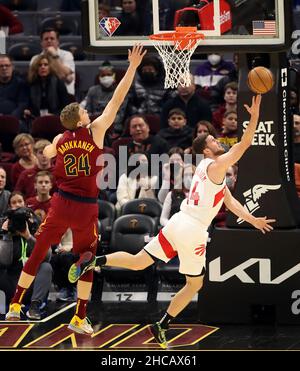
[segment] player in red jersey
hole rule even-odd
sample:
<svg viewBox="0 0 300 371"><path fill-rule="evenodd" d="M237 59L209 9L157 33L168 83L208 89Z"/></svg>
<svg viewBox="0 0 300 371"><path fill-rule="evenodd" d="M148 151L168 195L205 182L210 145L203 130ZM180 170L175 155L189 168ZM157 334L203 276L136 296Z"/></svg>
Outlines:
<svg viewBox="0 0 300 371"><path fill-rule="evenodd" d="M103 143L106 130L111 126L122 103L133 81L136 70L146 53L140 45L136 45L128 52L129 66L125 75L116 89L111 100L106 107L102 114L91 123L86 110L80 107L78 103L71 103L63 109L60 116L62 124L68 130L54 138L53 143L44 148L44 154L50 158L57 157L54 172L59 191L52 198L51 207L44 222L40 226L36 234L36 242L35 247L21 274L15 293L6 316L6 320L19 320L22 300L26 291L32 284L40 264L45 257L50 245L58 244L67 229L71 227L73 235L73 252L80 255L84 252L90 252L89 257L95 255L96 251L98 235L97 227L98 209L97 201L98 191L96 183L96 177L101 168L96 163L98 156L103 153ZM77 332L90 335L94 332L86 316L86 307L91 290L93 277L93 271L89 270L79 279L77 287L77 301L76 312L69 325L70 329Z"/></svg>

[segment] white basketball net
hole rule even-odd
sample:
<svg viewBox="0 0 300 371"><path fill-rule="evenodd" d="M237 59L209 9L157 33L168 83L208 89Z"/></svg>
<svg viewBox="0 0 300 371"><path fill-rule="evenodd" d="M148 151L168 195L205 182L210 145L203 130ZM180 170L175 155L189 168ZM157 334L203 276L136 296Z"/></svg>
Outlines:
<svg viewBox="0 0 300 371"><path fill-rule="evenodd" d="M155 47L163 61L166 74L164 87L173 89L178 87L178 85L184 86L188 86L191 84L190 67L190 63L191 57L201 40L199 39L196 40L192 39L185 41L184 40L185 46L180 48L179 46L182 40L174 40L171 45L169 41L152 39L153 46Z"/></svg>

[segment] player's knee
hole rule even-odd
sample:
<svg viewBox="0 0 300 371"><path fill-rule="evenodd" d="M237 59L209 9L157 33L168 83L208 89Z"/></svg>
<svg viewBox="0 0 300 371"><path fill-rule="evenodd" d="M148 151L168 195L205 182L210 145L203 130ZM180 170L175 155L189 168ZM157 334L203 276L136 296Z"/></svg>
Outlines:
<svg viewBox="0 0 300 371"><path fill-rule="evenodd" d="M190 288L192 290L195 292L197 292L202 288L203 284L203 277L201 276L197 277L187 277L186 283Z"/></svg>

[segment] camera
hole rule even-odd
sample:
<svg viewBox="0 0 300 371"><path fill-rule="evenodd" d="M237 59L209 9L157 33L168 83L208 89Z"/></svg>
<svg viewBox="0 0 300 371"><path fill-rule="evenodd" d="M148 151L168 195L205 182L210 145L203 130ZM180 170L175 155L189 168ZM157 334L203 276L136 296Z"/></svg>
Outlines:
<svg viewBox="0 0 300 371"><path fill-rule="evenodd" d="M30 208L24 207L19 207L21 208L13 209L9 209L6 213L6 215L8 219L8 232L12 233L13 234L19 232L24 232L26 229L26 221L27 223L31 233L33 233L37 230L38 226L34 213Z"/></svg>

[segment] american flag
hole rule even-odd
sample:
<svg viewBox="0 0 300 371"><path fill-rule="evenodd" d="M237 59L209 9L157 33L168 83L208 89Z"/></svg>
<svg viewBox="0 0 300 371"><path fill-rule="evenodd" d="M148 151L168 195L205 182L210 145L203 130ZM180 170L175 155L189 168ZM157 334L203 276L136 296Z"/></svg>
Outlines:
<svg viewBox="0 0 300 371"><path fill-rule="evenodd" d="M253 35L276 35L276 23L274 20L268 21L262 20L258 20L260 21L253 21Z"/></svg>

